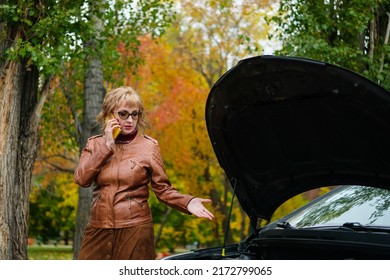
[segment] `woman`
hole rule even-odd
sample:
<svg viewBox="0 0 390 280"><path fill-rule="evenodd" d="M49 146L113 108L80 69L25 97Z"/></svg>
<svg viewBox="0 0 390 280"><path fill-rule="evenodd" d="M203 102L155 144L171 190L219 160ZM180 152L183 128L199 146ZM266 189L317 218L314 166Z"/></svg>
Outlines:
<svg viewBox="0 0 390 280"><path fill-rule="evenodd" d="M197 198L187 194L182 194L172 187L165 173L158 143L155 139L143 134L146 127L146 123L142 101L139 95L130 87L120 87L108 93L103 102L102 109L97 119L104 126L104 135L93 136L89 139L80 157L79 165L74 174L76 183L83 187L89 187L94 183L90 220L85 231L79 254L79 259L155 259L153 226L151 213L148 203L149 191L148 184L160 201L182 212L211 220L215 217L204 207L203 202L210 202L210 199ZM120 130L119 136L115 137Z"/></svg>

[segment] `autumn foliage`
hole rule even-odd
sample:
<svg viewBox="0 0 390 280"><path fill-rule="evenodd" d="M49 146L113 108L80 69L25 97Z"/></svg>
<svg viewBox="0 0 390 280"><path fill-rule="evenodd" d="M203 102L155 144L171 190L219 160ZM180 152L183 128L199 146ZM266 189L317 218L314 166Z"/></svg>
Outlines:
<svg viewBox="0 0 390 280"><path fill-rule="evenodd" d="M217 161L207 132L205 120L205 106L208 94L213 83L239 59L251 54L261 54L261 47L258 42L266 37L267 30L262 16L267 10L259 8L265 1L243 5L241 10L230 2L205 1L210 7L189 1L181 1L187 13L177 14L177 19L167 31L165 35L157 39L147 35L140 39L139 52L136 57L120 43L117 47L121 54L120 61L107 67L105 84L108 90L121 85L130 85L142 96L146 110L146 115L150 125L146 133L159 141L166 170L173 186L182 192L205 198L211 198L213 202L206 205L214 214L216 218L213 222L188 215L184 215L163 205L151 194L150 203L154 218L157 251L169 251L195 244L199 247L224 244L225 230L229 230L228 243L237 242L246 236L250 231L248 217L241 209L237 201L234 201L230 224L228 222L229 209L232 204L232 189ZM76 209L76 192L71 194L77 187L71 179L72 170L77 166L78 148L74 140L75 124L70 116L76 112L70 112L66 104L72 101L80 111L82 107L80 82L76 80L68 88L74 91L72 99L64 98L62 91L65 82L59 82L54 95L49 98L50 105L56 104L56 110L51 106L45 107L41 129L42 147L39 160L36 164L32 200L35 204L43 193L41 188L52 186L55 191L53 195L66 197L66 202L73 201ZM129 68L127 61L139 61L141 57L143 62L135 68ZM215 18L215 10L221 17ZM219 19L223 19L222 26Z"/></svg>

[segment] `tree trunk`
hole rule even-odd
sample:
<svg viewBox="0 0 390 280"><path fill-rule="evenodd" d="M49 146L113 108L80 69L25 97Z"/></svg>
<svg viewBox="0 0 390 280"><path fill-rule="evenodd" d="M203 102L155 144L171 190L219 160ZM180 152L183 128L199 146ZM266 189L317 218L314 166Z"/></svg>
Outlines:
<svg viewBox="0 0 390 280"><path fill-rule="evenodd" d="M156 237L154 243L155 248L157 248L158 244L158 243L160 240L163 229L165 225L168 220L168 218L171 212L172 208L168 207L166 207L166 210L161 221L161 223L156 235Z"/></svg>
<svg viewBox="0 0 390 280"><path fill-rule="evenodd" d="M232 207L232 205L228 206L227 195L228 189L230 188L230 184L225 175L224 188L225 192L224 197L224 201L221 201L220 196L220 194L218 194L217 190L213 189L210 190L210 196L213 202L213 205L215 205L214 209L215 209L221 213L222 213L223 217L222 224L224 243L227 244L232 244L233 242L233 238L231 234L231 230L229 218L230 207ZM219 240L220 236L220 234L217 227L215 232L215 236L216 240Z"/></svg>
<svg viewBox="0 0 390 280"><path fill-rule="evenodd" d="M241 207L240 208L241 219L240 232L240 240L244 240L247 236L246 229L246 219L247 215Z"/></svg>
<svg viewBox="0 0 390 280"><path fill-rule="evenodd" d="M84 83L84 93L83 100L84 104L83 111L83 118L81 135L80 144L80 153L85 146L89 137L100 133L100 129L96 122L96 118L101 109L102 102L106 91L103 83L104 81L102 63L98 54L95 40L92 40L86 43L86 47L91 49L91 54L88 60L88 69ZM74 258L77 259L79 252L83 234L85 228L88 223L90 214L90 206L92 198L92 188L79 188L78 206L76 216L76 224L74 244ZM95 16L94 22L97 32L96 37L97 39L103 28L103 24L99 18ZM103 7L106 0L94 2L97 7Z"/></svg>
<svg viewBox="0 0 390 280"><path fill-rule="evenodd" d="M376 38L375 34L376 26L376 18L373 16L370 22L369 31L370 36L368 56L371 63L373 62L374 58L375 44Z"/></svg>
<svg viewBox="0 0 390 280"><path fill-rule="evenodd" d="M39 115L37 111L38 82L39 72L37 68L32 66L27 67L25 62L8 60L0 65L0 172L0 259L27 259L29 199L32 170L34 162L36 158L39 145L38 129ZM20 34L14 29L6 28L1 24L0 31L6 32L11 40L2 43L0 49L1 53L12 45L14 41L18 40Z"/></svg>
<svg viewBox="0 0 390 280"><path fill-rule="evenodd" d="M390 33L390 14L388 11L387 14L388 17L387 22L387 26L386 30L385 37L383 45L385 46L389 45L388 44ZM384 66L385 57L385 53L382 53L381 57L380 68L379 73L382 73Z"/></svg>
<svg viewBox="0 0 390 280"><path fill-rule="evenodd" d="M82 131L80 145L80 153L85 146L89 137L100 133L100 129L96 122L96 117L100 111L102 102L106 91L103 84L103 74L101 61L97 58L90 58L90 64L84 84L84 116L82 126ZM77 259L84 230L89 221L90 211L90 205L92 198L92 188L79 188L79 195L76 222L76 228L74 244L74 258Z"/></svg>

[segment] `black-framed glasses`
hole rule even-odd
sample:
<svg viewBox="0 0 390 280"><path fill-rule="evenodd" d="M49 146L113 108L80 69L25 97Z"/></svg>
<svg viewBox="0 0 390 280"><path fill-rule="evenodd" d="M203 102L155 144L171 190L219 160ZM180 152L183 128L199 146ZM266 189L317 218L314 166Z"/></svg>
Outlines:
<svg viewBox="0 0 390 280"><path fill-rule="evenodd" d="M126 120L131 116L133 120L137 120L140 115L142 115L142 112L138 111L134 111L130 113L130 112L124 110L122 111L118 111L117 113L120 119L125 120Z"/></svg>

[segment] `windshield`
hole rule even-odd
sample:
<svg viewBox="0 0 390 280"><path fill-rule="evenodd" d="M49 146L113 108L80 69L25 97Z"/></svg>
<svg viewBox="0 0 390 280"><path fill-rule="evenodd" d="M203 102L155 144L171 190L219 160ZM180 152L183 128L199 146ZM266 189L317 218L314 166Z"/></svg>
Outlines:
<svg viewBox="0 0 390 280"><path fill-rule="evenodd" d="M317 201L308 207L297 213L285 220L293 227L297 228L323 226L339 226L345 223L359 223L366 226L385 227L390 227L390 191L383 189L361 186L340 186L329 196L325 195L324 198Z"/></svg>

